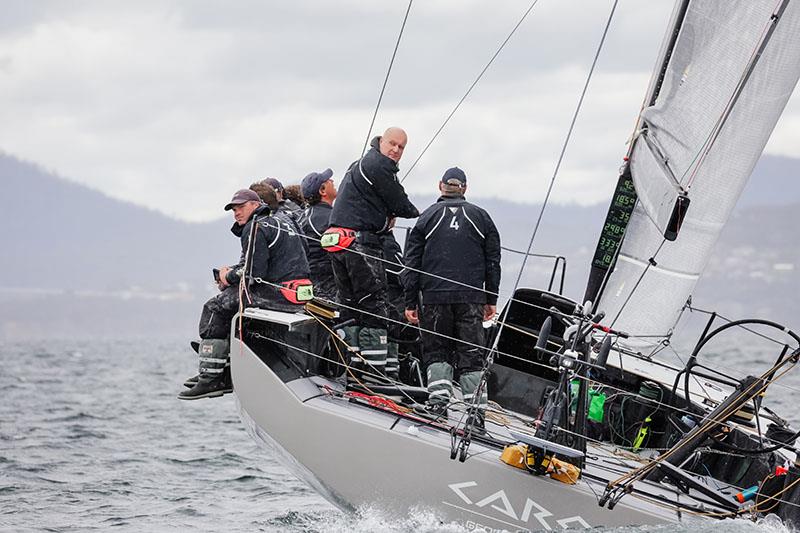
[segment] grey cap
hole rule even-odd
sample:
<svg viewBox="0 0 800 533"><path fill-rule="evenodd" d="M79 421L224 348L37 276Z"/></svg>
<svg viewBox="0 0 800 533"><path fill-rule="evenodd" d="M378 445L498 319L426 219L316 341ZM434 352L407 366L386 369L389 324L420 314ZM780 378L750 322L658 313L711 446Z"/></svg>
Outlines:
<svg viewBox="0 0 800 533"><path fill-rule="evenodd" d="M319 193L319 188L333 176L333 171L329 168L321 172L313 172L304 177L301 183L301 187L302 193L305 198L311 198Z"/></svg>
<svg viewBox="0 0 800 533"><path fill-rule="evenodd" d="M452 167L446 171L440 181L445 184L450 185L462 187L466 186L467 180L466 176L463 170L457 167Z"/></svg>
<svg viewBox="0 0 800 533"><path fill-rule="evenodd" d="M241 189L236 192L231 200L224 208L225 211L231 210L234 206L243 204L249 201L261 202L260 198L257 193L249 189Z"/></svg>

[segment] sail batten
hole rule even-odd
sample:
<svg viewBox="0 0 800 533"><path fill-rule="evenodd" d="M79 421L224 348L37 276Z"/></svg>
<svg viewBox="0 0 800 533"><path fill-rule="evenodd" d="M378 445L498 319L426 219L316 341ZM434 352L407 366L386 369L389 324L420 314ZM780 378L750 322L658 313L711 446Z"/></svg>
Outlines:
<svg viewBox="0 0 800 533"><path fill-rule="evenodd" d="M708 260L711 251L800 76L800 7L796 1L779 4L772 0L694 0L687 7L656 98L641 114L640 132L630 153L630 173L637 198L616 261L598 305L618 328L634 334L669 335ZM691 201L676 240L665 241L678 194L686 194Z"/></svg>

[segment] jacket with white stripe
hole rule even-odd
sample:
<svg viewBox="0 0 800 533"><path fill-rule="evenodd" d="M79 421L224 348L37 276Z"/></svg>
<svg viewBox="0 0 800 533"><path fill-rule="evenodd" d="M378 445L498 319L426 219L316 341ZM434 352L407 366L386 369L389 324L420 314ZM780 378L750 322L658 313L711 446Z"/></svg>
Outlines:
<svg viewBox="0 0 800 533"><path fill-rule="evenodd" d="M298 279L309 279L309 267L301 237L284 217L269 215L269 207L263 206L256 211L248 222L237 232L240 236L243 254L251 253L251 259L247 267L247 278L252 279L257 277L267 282L276 283ZM239 265L236 269L229 272L226 279L231 284L238 283L244 271L244 265ZM256 226L254 242L250 247L250 239L254 222Z"/></svg>
<svg viewBox="0 0 800 533"><path fill-rule="evenodd" d="M418 294L421 289L424 304L442 304L461 303L496 304L501 274L500 263L501 253L500 236L489 214L483 209L468 202L462 197L442 197L422 213L406 241L404 261L407 268L406 277L405 303L408 310L418 308Z"/></svg>
<svg viewBox="0 0 800 533"><path fill-rule="evenodd" d="M300 228L307 237L306 242L308 249L308 260L313 280L322 279L333 279L333 270L329 252L325 251L321 246L319 241L326 230L329 229L332 206L325 202L319 202L306 208L299 219Z"/></svg>
<svg viewBox="0 0 800 533"><path fill-rule="evenodd" d="M330 225L360 231L383 232L388 229L390 219L395 217L406 218L416 218L420 213L410 201L403 187L395 175L400 170L394 161L381 153L379 147L380 137L375 137L371 143L371 148L362 158L351 165L343 178L331 216Z"/></svg>

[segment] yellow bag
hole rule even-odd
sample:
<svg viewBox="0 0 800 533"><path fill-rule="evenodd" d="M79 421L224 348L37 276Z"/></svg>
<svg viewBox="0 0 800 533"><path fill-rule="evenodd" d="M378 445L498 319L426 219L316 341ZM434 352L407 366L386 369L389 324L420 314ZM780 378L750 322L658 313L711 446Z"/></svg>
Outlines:
<svg viewBox="0 0 800 533"><path fill-rule="evenodd" d="M576 484L580 476L581 470L576 466L553 457L552 456L548 470L550 477L566 484Z"/></svg>
<svg viewBox="0 0 800 533"><path fill-rule="evenodd" d="M527 470L526 463L527 447L523 444L514 444L512 445L507 445L500 456L501 461L516 468Z"/></svg>

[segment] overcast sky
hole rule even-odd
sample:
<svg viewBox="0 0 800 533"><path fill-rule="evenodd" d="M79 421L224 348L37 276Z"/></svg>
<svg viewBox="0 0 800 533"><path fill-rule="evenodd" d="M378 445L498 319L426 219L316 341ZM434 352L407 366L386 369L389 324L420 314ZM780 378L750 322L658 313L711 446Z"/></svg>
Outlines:
<svg viewBox="0 0 800 533"><path fill-rule="evenodd" d="M337 179L360 153L407 3L359 0L279 1L59 1L3 0L0 25L0 150L110 194L189 220L217 219L233 191L261 177L275 176L287 184L299 181L307 172L332 167ZM540 0L514 37L404 184L410 192L432 194L444 169L457 164L468 173L472 198L496 196L527 202L542 200L613 0ZM373 133L395 124L410 134L400 173L408 168L529 5L529 0L417 0L413 6ZM554 191L554 202L591 204L609 197L672 9L672 0L621 0ZM800 103L794 95L765 152L799 158Z"/></svg>

